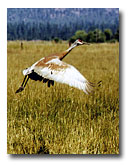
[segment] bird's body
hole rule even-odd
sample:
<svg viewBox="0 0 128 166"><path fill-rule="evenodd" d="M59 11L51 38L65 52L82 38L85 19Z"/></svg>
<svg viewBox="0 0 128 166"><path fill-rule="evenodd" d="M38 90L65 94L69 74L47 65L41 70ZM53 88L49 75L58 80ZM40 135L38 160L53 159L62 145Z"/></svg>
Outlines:
<svg viewBox="0 0 128 166"><path fill-rule="evenodd" d="M87 81L85 77L74 67L64 62L62 62L62 60L72 49L78 45L80 45L85 44L85 43L79 40L76 40L75 42L70 48L63 52L64 53L50 55L42 58L30 67L22 71L25 76L25 78L21 86L16 92L17 93L23 90L26 85L29 78L33 80L38 81L36 80L43 81L45 84L46 82L48 83L48 87L50 87L50 85L54 85L54 81L61 83L68 84L69 86L77 88L84 91L87 94L93 90L94 84Z"/></svg>

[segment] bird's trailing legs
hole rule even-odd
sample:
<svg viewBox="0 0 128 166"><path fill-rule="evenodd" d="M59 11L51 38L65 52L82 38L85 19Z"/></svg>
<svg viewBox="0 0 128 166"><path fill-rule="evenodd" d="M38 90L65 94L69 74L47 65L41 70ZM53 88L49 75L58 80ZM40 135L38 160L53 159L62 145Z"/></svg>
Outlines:
<svg viewBox="0 0 128 166"><path fill-rule="evenodd" d="M25 87L29 79L29 77L30 76L26 75L21 86L16 92L17 93L18 93L24 90Z"/></svg>

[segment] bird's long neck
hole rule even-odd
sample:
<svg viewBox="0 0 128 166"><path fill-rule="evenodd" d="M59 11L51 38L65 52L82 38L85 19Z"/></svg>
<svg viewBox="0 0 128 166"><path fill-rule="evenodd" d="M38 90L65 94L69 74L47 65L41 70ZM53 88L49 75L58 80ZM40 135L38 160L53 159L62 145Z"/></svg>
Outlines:
<svg viewBox="0 0 128 166"><path fill-rule="evenodd" d="M59 59L62 60L72 49L76 47L76 45L71 45L68 49L59 55Z"/></svg>

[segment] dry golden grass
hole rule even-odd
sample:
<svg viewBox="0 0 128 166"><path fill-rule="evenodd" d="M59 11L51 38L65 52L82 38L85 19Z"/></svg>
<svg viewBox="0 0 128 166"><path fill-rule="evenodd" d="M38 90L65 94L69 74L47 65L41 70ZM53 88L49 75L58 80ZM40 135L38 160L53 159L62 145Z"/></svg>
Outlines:
<svg viewBox="0 0 128 166"><path fill-rule="evenodd" d="M7 47L8 55L7 69L8 75L7 92L8 90L7 109L7 121L8 119L7 128L7 152L10 154L35 154L39 153L60 154L119 154L119 44L94 44L87 46L80 46L74 49L64 60L66 62L76 67L89 81L94 82L102 81L102 86L94 94L88 95L81 91L63 84L56 83L53 87L48 88L46 84L30 80L27 85L24 91L18 94L14 94L21 84L23 79L22 70L31 65L36 61L43 57L53 53L61 52L68 48L68 43L55 44L50 42L24 42L24 48L22 51L20 47L20 42L16 42L9 42Z"/></svg>

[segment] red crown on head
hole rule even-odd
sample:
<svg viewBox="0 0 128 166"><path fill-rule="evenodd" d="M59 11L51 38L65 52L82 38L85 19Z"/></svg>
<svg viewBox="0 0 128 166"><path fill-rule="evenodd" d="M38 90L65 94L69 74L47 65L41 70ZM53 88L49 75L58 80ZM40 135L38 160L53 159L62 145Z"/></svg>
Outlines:
<svg viewBox="0 0 128 166"><path fill-rule="evenodd" d="M82 42L82 40L80 39L77 40L80 42Z"/></svg>

